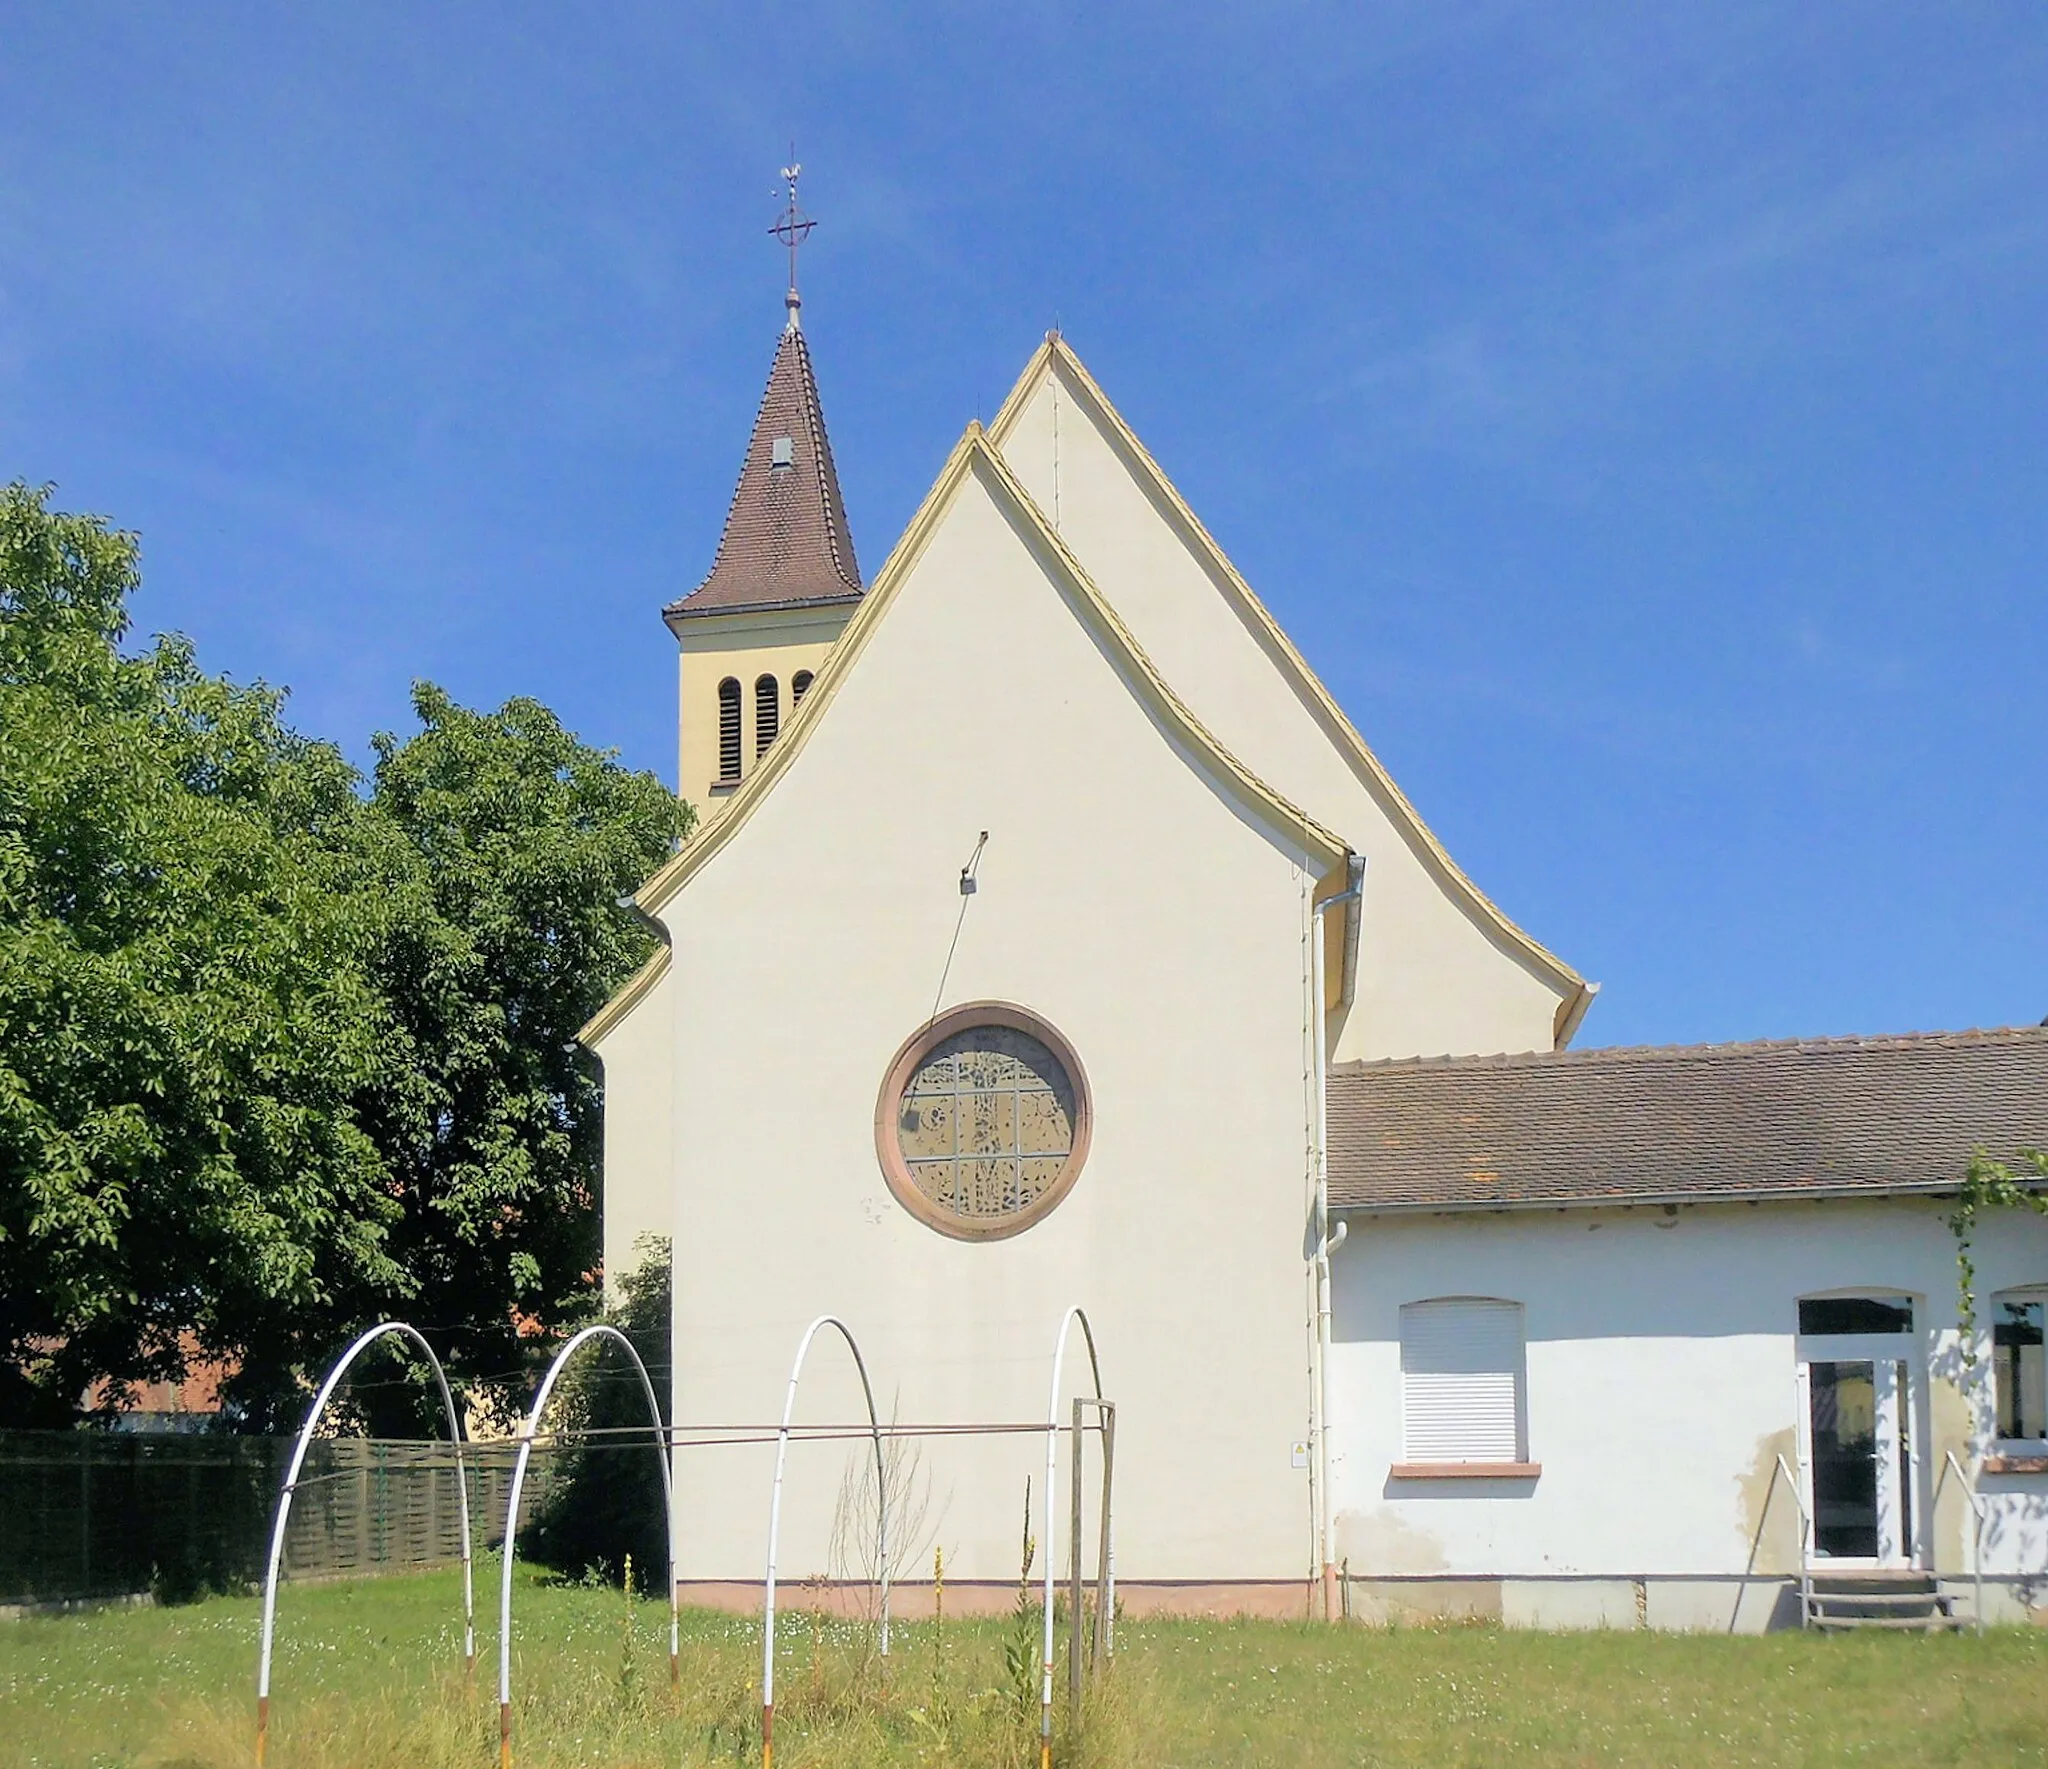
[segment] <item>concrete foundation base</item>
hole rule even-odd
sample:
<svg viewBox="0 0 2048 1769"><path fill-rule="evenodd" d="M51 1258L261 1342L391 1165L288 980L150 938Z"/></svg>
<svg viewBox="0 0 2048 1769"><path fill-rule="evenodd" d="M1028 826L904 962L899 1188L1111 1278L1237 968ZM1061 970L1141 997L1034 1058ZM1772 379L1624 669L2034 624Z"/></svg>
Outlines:
<svg viewBox="0 0 2048 1769"><path fill-rule="evenodd" d="M1341 1586L1342 1611L1351 1621L1381 1626L1469 1621L1532 1629L1600 1629L1759 1633L1800 1626L1799 1580L1794 1576L1490 1577L1351 1575ZM1126 1617L1321 1619L1321 1592L1314 1580L1284 1581L1137 1581L1117 1584L1118 1611ZM860 1619L876 1615L877 1590L865 1582L808 1580L778 1585L778 1611ZM2048 1623L2048 1580L1989 1576L1984 1582L1985 1620L1990 1624ZM943 1590L944 1615L953 1619L986 1618L1010 1614L1018 1595L1015 1581L948 1581ZM757 1581L684 1581L678 1589L684 1606L758 1617L763 1590ZM927 1580L891 1585L890 1607L893 1618L923 1622L934 1615L935 1586ZM1958 1616L1974 1616L1975 1584L1966 1577L1943 1577Z"/></svg>
<svg viewBox="0 0 2048 1769"><path fill-rule="evenodd" d="M1641 1577L1353 1577L1348 1580L1347 1614L1355 1621L1384 1625L1440 1621L1491 1620L1506 1626L1549 1629L1602 1628L1737 1633L1758 1633L1801 1626L1799 1579L1793 1575L1729 1576L1652 1575ZM2048 1620L2048 1580L1988 1575L1983 1584L1984 1619L1990 1626ZM1945 1575L1940 1583L1961 1618L1975 1617L1975 1580Z"/></svg>
<svg viewBox="0 0 2048 1769"><path fill-rule="evenodd" d="M1350 1583L1348 1612L1354 1620L1385 1624L1447 1620L1494 1620L1505 1626L1546 1629L1604 1628L1755 1633L1799 1624L1798 1581L1788 1577L1469 1577L1353 1578Z"/></svg>
<svg viewBox="0 0 2048 1769"><path fill-rule="evenodd" d="M1311 1580L1288 1581L1120 1582L1115 1586L1119 1612L1128 1617L1175 1616L1194 1618L1255 1617L1298 1621L1320 1612L1319 1589ZM805 1581L777 1584L778 1613L815 1612L840 1617L867 1617L876 1613L876 1588L864 1582ZM1015 1581L947 1581L943 1594L944 1614L951 1619L1008 1615L1018 1598ZM742 1615L759 1615L763 1603L760 1582L682 1581L678 1590L683 1605ZM934 1614L935 1586L928 1580L891 1584L891 1618L928 1621ZM1042 1583L1030 1587L1034 1601L1042 1592Z"/></svg>

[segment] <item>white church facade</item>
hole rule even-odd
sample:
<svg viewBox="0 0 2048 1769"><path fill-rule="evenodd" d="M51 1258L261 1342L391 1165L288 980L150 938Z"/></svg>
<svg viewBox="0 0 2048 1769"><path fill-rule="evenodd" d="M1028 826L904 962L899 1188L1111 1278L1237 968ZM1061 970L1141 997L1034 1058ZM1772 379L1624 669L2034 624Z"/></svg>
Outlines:
<svg viewBox="0 0 2048 1769"><path fill-rule="evenodd" d="M1995 1615L2048 1599L2048 1401L2041 1355L2048 1221L2015 1212L1979 1236L1976 1329L1958 1327L1956 1250L1942 1203L1977 1145L2003 1158L2048 1142L2048 1030L1683 1051L1568 1051L1595 988L1505 917L1458 868L1064 341L1047 338L988 427L970 424L887 561L861 578L805 340L791 310L710 577L665 612L679 648L681 790L701 814L694 835L637 896L664 944L584 1032L606 1071L605 1261L617 1273L648 1235L673 1249L675 1397L678 1567L687 1593L743 1602L762 1572L772 1451L751 1428L778 1417L797 1336L823 1312L854 1329L885 1413L928 1427L1042 1422L1055 1330L1070 1303L1086 1307L1117 1416L1114 1547L1120 1592L1132 1608L1490 1614L1516 1622L1757 1628L1794 1617L1805 1570L1987 1582ZM1001 1604L1016 1584L1025 1481L1043 1478L1043 1438L1025 1431L906 1438L891 1471L898 1573ZM823 1441L793 1451L781 1536L784 1575L853 1578L847 1511L861 1446ZM820 1351L807 1373L798 1417L843 1423L865 1415L850 1363Z"/></svg>

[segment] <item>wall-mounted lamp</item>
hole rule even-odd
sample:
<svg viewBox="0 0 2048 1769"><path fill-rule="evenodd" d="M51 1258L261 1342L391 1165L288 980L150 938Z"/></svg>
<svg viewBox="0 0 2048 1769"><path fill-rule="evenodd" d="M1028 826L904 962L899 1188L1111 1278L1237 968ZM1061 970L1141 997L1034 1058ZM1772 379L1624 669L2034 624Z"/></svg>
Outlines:
<svg viewBox="0 0 2048 1769"><path fill-rule="evenodd" d="M973 895L978 888L976 873L981 855L989 838L989 831L983 830L980 834L969 861L961 869L959 880L959 892L963 897Z"/></svg>

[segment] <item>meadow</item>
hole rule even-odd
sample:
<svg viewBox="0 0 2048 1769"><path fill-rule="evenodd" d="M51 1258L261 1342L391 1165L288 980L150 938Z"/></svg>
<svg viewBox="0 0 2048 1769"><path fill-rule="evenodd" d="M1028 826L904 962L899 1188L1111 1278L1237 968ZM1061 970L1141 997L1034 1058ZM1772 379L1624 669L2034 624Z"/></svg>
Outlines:
<svg viewBox="0 0 2048 1769"><path fill-rule="evenodd" d="M1191 1769L1196 1765L1621 1765L2048 1764L2048 1630L2006 1629L1985 1636L1721 1637L1613 1633L1533 1634L1483 1626L1402 1629L1155 1620L1123 1624L1115 1669L1092 1694L1076 1737L1061 1716L1060 1763ZM25 1769L238 1769L252 1760L257 1604L231 1596L192 1604L0 1623L0 1762ZM758 1625L709 1613L685 1616L680 1695L668 1690L665 1609L606 1588L554 1585L522 1573L515 1619L518 1763L540 1769L758 1762ZM285 1589L274 1683L270 1769L482 1769L497 1761L494 1621L481 1615L476 1684L462 1678L458 1581L441 1574ZM900 1624L885 1666L865 1628L807 1615L795 1590L778 1674L777 1765L901 1769L922 1765L1022 1766L1035 1761L1036 1654L1023 1627L1004 1621ZM495 1567L479 1566L480 1609L494 1609Z"/></svg>

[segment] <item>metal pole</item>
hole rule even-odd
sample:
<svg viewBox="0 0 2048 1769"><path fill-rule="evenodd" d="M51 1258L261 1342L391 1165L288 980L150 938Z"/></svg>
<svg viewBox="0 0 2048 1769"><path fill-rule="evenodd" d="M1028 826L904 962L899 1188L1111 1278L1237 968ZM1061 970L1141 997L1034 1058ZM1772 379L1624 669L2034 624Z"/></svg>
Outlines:
<svg viewBox="0 0 2048 1769"><path fill-rule="evenodd" d="M1072 1407L1072 1434L1070 1489L1070 1533L1069 1576L1070 1602L1068 1672L1069 1716L1070 1731L1078 1731L1081 1708L1084 1624L1082 1575L1083 1555L1083 1482L1085 1447L1084 1401L1076 1397Z"/></svg>
<svg viewBox="0 0 2048 1769"><path fill-rule="evenodd" d="M1096 1608L1091 1655L1091 1671L1096 1671L1108 1655L1113 1595L1111 1584L1111 1544L1112 1478L1116 1408L1113 1402L1098 1403L1101 1434L1102 1487L1098 1524L1099 1534L1096 1582Z"/></svg>
<svg viewBox="0 0 2048 1769"><path fill-rule="evenodd" d="M1982 1539L1984 1518L1981 1510L1976 1510L1973 1540L1973 1558L1975 1631L1981 1635L1985 1629L1985 1621L1983 1591L1983 1556Z"/></svg>
<svg viewBox="0 0 2048 1769"><path fill-rule="evenodd" d="M1056 1477L1056 1454L1059 1423L1058 1406L1067 1334L1076 1320L1081 1323L1089 1356L1096 1397L1102 1396L1099 1362L1088 1317L1079 1304L1068 1307L1060 1326L1053 1363L1046 1426L1047 1436L1043 1522L1045 1569L1043 1585L1043 1641L1041 1679L1040 1769L1051 1769L1055 1554L1053 1520L1053 1493Z"/></svg>

